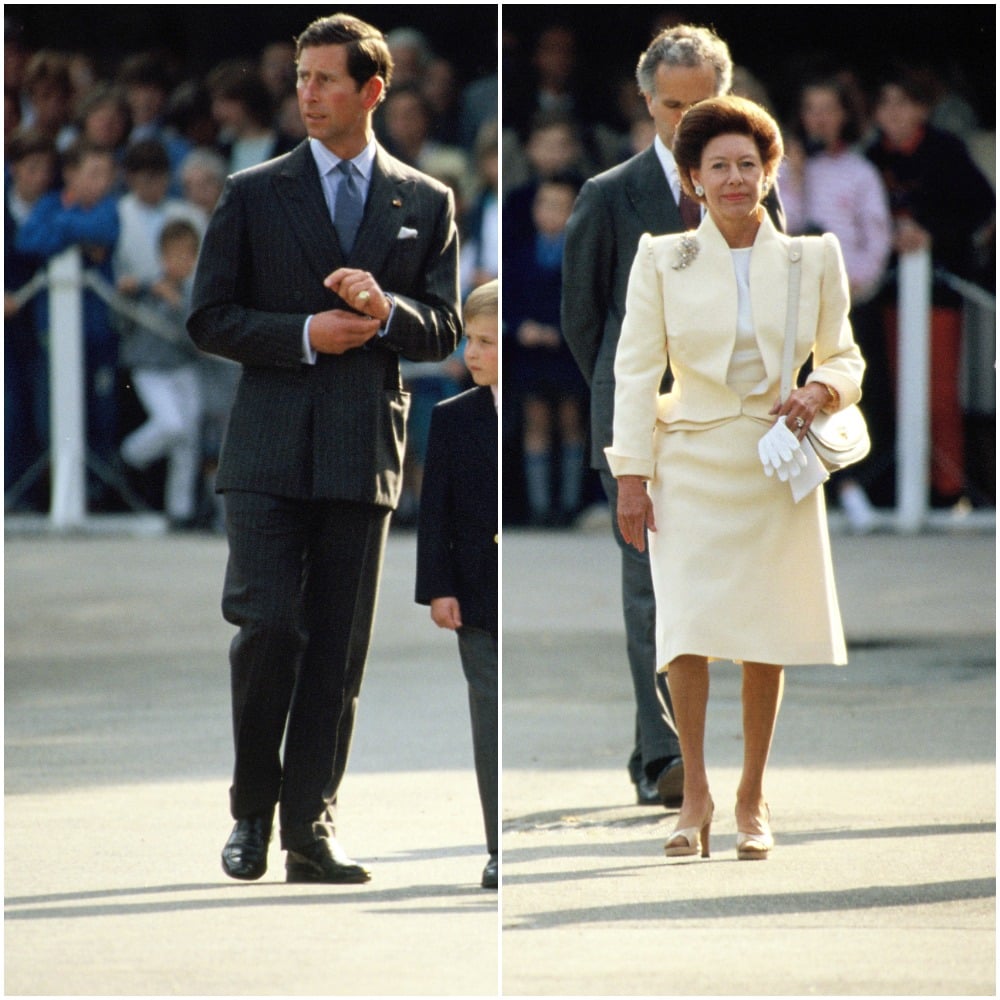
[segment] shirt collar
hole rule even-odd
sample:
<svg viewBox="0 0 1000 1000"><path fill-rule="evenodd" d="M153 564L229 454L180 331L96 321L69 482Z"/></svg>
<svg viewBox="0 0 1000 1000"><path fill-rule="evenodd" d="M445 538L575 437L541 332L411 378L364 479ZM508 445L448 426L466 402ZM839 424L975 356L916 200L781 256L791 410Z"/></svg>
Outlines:
<svg viewBox="0 0 1000 1000"><path fill-rule="evenodd" d="M309 145L320 176L324 176L337 167L341 160L317 139L309 138ZM373 135L366 147L355 157L351 161L364 177L365 181L369 181L372 173L377 147L376 139Z"/></svg>
<svg viewBox="0 0 1000 1000"><path fill-rule="evenodd" d="M671 150L665 144L657 133L654 139L654 149L661 165L672 187L679 183L679 177L675 160Z"/></svg>

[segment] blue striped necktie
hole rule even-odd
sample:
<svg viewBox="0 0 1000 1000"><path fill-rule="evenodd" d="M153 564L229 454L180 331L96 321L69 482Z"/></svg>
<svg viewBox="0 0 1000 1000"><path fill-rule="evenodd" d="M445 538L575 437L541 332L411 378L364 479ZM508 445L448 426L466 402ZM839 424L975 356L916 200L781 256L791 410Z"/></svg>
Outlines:
<svg viewBox="0 0 1000 1000"><path fill-rule="evenodd" d="M334 210L334 225L342 251L347 256L352 250L363 213L363 202L360 189L356 179L356 169L350 161L342 160L336 166L342 175L337 188Z"/></svg>

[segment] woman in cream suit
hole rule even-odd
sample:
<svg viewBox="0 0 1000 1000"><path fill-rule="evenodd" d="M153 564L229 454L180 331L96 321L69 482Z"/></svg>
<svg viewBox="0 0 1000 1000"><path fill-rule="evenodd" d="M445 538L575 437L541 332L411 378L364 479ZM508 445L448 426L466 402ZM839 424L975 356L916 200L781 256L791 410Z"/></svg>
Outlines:
<svg viewBox="0 0 1000 1000"><path fill-rule="evenodd" d="M736 801L738 858L766 858L773 844L762 782L783 688L783 665L847 662L832 568L823 493L818 487L796 503L786 477L767 476L757 446L765 434L785 435L790 470L799 473L800 443L818 410L832 411L858 401L864 365L848 323L848 284L839 245L833 236L807 238L800 244L802 272L793 373L812 355L814 367L805 385L778 399L787 302L791 241L775 229L760 204L775 176L783 151L778 126L761 107L738 97L722 97L699 103L683 117L673 151L685 190L708 209L697 232L641 239L633 267L615 366L616 388L613 445L605 451L619 486L618 521L624 538L642 551L648 529L657 605L657 663L668 679L685 767L684 800L676 829L664 848L667 855L708 855L713 805L703 759L709 659L734 660L743 665L744 766ZM657 392L668 362L675 379L670 394Z"/></svg>

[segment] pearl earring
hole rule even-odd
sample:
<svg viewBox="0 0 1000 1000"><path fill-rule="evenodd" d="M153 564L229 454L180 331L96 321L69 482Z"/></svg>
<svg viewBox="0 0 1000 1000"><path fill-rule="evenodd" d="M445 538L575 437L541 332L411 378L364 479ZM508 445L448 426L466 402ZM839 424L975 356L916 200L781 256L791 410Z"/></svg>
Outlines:
<svg viewBox="0 0 1000 1000"><path fill-rule="evenodd" d="M694 187L695 194L699 197L703 197L705 192L702 185L696 184Z"/></svg>

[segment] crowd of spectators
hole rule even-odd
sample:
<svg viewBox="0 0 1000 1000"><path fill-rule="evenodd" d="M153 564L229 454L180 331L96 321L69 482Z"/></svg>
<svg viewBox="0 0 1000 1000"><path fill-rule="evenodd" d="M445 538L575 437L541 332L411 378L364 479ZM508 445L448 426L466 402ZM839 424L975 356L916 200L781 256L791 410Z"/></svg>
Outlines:
<svg viewBox="0 0 1000 1000"><path fill-rule="evenodd" d="M935 73L908 65L883 66L867 80L837 55L812 54L807 58L788 57L799 77L777 104L747 66L735 67L733 91L763 104L782 121L787 154L779 182L790 233L835 232L841 242L852 287L852 320L868 365L864 406L873 430L874 446L870 460L830 484L855 530L867 530L875 522L874 507L894 505L896 316L895 266L900 252L929 244L934 267L992 290L994 285L995 215L993 134L981 135L974 107ZM504 520L510 524L571 524L588 504L604 501L597 478L583 469L577 426L586 426L586 388L569 376L557 309L559 232L545 208L559 184L565 192L646 148L653 138L652 121L630 70L600 78L581 55L583 33L571 24L540 25L537 30L503 31L504 89L502 111L503 191ZM962 300L939 281L933 291L931 414L932 455L929 500L936 507L995 505L995 415L991 399L964 399ZM635 58L657 31L673 22L651 23L647 35L636 39ZM996 315L989 314L973 337L993 339ZM580 481L567 472L578 461Z"/></svg>
<svg viewBox="0 0 1000 1000"><path fill-rule="evenodd" d="M193 73L174 52L134 52L108 65L108 53L71 52L29 47L18 24L5 18L5 509L45 511L48 505L48 297L44 290L26 303L16 295L51 258L73 244L80 247L86 267L96 269L116 296L112 305L89 288L84 295L88 473L88 506L91 511L123 511L136 499L163 511L178 529L219 526L211 480L238 374L236 365L192 351L184 330L184 301L189 292L196 250L228 175L290 150L306 137L297 107L294 45L276 40L245 59L225 60L204 73ZM498 275L498 99L496 74L468 80L414 28L386 32L395 63L393 85L375 120L379 139L390 152L448 184L454 190L462 245L462 295ZM399 520L415 518L426 432L432 403L465 387L465 370L456 357L439 365L405 365L404 378L413 394L408 489Z"/></svg>

